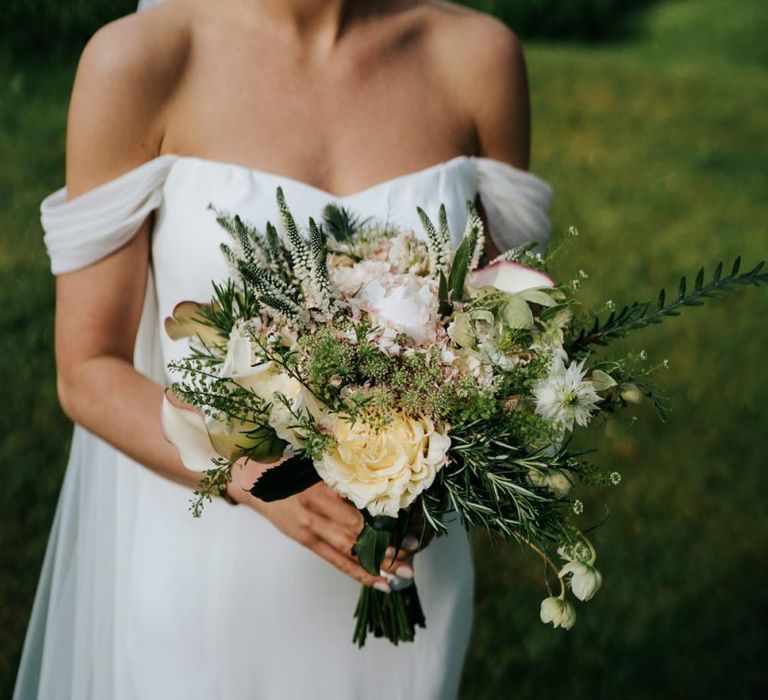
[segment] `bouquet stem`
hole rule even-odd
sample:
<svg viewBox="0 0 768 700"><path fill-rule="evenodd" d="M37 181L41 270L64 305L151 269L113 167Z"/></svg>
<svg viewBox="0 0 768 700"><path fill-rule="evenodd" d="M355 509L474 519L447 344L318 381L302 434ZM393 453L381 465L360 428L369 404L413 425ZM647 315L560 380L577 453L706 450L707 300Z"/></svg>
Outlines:
<svg viewBox="0 0 768 700"><path fill-rule="evenodd" d="M425 618L416 586L412 584L406 588L386 593L367 586L362 586L354 616L356 623L353 640L361 649L364 645L369 632L378 638L384 637L396 645L400 642L410 642L414 640L416 627L425 628Z"/></svg>

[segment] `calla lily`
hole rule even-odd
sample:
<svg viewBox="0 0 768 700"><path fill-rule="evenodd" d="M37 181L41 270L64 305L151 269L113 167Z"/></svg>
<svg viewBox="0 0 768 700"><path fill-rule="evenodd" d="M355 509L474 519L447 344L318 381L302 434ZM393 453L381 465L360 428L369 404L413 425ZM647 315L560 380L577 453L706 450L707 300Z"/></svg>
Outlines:
<svg viewBox="0 0 768 700"><path fill-rule="evenodd" d="M512 295L531 289L548 288L554 287L555 283L550 277L539 271L511 261L500 261L469 273L468 284L474 288L492 287L507 294Z"/></svg>
<svg viewBox="0 0 768 700"><path fill-rule="evenodd" d="M212 460L223 457L228 460L235 459L247 453L249 457L260 462L271 463L280 459L284 452L285 444L267 427L254 430L253 424L235 420L228 422L206 420L205 416L196 408L188 404L172 391L167 388L162 405L162 426L166 439L178 449L183 464L192 471L205 471L212 468Z"/></svg>
<svg viewBox="0 0 768 700"><path fill-rule="evenodd" d="M173 340L178 340L189 337L199 337L206 346L212 346L221 343L222 339L216 330L203 322L202 310L209 305L199 303L191 301L184 301L175 306L171 316L166 318L164 324L167 335Z"/></svg>

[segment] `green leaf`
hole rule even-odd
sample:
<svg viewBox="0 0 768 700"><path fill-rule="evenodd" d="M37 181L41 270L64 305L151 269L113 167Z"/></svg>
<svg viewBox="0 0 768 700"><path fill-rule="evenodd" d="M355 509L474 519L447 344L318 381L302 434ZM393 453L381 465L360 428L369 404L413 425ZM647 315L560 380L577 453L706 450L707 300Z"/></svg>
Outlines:
<svg viewBox="0 0 768 700"><path fill-rule="evenodd" d="M359 560L365 570L378 577L385 553L390 541L392 532L397 524L398 519L385 516L371 517L364 511L365 525L351 551Z"/></svg>
<svg viewBox="0 0 768 700"><path fill-rule="evenodd" d="M531 303L534 303L546 307L551 307L557 305L557 301L549 294L537 289L529 289L521 291L519 294L522 298Z"/></svg>
<svg viewBox="0 0 768 700"><path fill-rule="evenodd" d="M448 284L447 279L443 271L439 271L438 304L438 311L441 316L446 317L450 316L453 310L453 307L449 300L448 291Z"/></svg>
<svg viewBox="0 0 768 700"><path fill-rule="evenodd" d="M285 441L279 438L273 429L267 426L259 426L254 429L245 433L249 443L244 453L253 461L268 463L279 459L282 455L287 444Z"/></svg>
<svg viewBox="0 0 768 700"><path fill-rule="evenodd" d="M251 488L250 493L257 498L266 502L271 502L281 500L297 494L309 488L321 480L311 460L303 455L298 455L266 470Z"/></svg>
<svg viewBox="0 0 768 700"><path fill-rule="evenodd" d="M526 301L521 296L515 295L508 298L501 308L501 313L504 323L511 329L528 329L532 328L534 321L532 312Z"/></svg>
<svg viewBox="0 0 768 700"><path fill-rule="evenodd" d="M618 384L609 374L602 370L596 369L591 373L591 379L594 389L598 392L606 390Z"/></svg>
<svg viewBox="0 0 768 700"><path fill-rule="evenodd" d="M475 241L477 237L477 230L473 229L472 233L464 238L462 242L455 252L448 279L448 288L452 301L459 301L463 300L465 282Z"/></svg>

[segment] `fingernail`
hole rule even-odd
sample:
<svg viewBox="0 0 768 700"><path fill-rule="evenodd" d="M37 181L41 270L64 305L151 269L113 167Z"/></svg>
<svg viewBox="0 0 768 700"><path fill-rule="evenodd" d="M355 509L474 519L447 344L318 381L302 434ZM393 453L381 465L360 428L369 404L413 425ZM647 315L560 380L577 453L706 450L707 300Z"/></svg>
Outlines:
<svg viewBox="0 0 768 700"><path fill-rule="evenodd" d="M389 585L382 581L377 581L373 586L373 588L379 591L386 593L390 593L391 589Z"/></svg>
<svg viewBox="0 0 768 700"><path fill-rule="evenodd" d="M406 564L402 564L397 568L395 572L398 577L410 579L414 577L414 572L412 567Z"/></svg>
<svg viewBox="0 0 768 700"><path fill-rule="evenodd" d="M403 549L410 551L415 551L418 549L419 543L418 539L413 536L409 535L403 538L402 545Z"/></svg>

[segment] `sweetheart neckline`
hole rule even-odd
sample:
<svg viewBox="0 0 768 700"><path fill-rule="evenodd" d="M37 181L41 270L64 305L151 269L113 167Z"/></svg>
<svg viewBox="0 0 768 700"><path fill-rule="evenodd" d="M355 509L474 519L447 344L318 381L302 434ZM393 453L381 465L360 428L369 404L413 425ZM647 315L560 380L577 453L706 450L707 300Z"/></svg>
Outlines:
<svg viewBox="0 0 768 700"><path fill-rule="evenodd" d="M455 165L471 162L476 156L461 155L415 170L380 181L362 189L346 194L334 193L302 180L286 175L267 170L263 170L232 162L213 159L198 156L168 153L158 157L171 156L177 159L174 164L185 161L244 171L254 176L260 176L281 181L292 186L298 186L326 197L341 201L349 200L410 178L443 170ZM495 161L501 164L530 175L530 173L500 161Z"/></svg>
<svg viewBox="0 0 768 700"><path fill-rule="evenodd" d="M166 176L178 165L185 162L222 168L227 168L257 176L280 180L293 186L298 186L327 198L343 201L350 200L405 180L445 169L456 164L486 163L493 167L513 173L517 178L525 181L536 187L551 193L551 185L545 180L529 171L499 160L482 156L462 155L384 180L358 191L341 196L301 180L277 173L250 167L246 165L197 156L172 153L164 153L128 170L110 180L105 181L70 199L66 186L50 194L41 205L78 202L84 204L101 195L110 188L128 180L137 179L140 173L153 170L160 164L168 164L168 168L164 171Z"/></svg>

